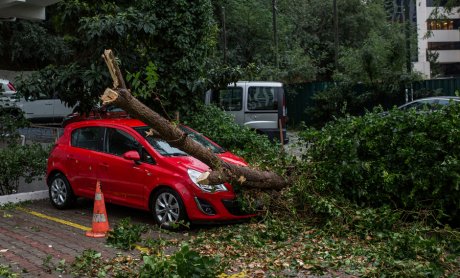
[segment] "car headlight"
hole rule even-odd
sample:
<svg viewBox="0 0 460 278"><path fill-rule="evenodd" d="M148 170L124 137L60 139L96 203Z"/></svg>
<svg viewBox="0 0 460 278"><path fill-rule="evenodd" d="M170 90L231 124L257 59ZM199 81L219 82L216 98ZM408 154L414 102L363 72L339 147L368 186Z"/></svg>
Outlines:
<svg viewBox="0 0 460 278"><path fill-rule="evenodd" d="M224 184L212 185L207 185L199 184L197 181L198 177L203 173L192 169L188 169L188 173L189 177L194 184L203 191L208 192L213 192L228 191Z"/></svg>

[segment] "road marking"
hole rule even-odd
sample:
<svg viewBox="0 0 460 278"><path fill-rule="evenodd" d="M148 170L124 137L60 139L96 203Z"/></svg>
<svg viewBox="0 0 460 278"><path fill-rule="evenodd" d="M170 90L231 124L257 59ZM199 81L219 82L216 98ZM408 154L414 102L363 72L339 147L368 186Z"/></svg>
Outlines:
<svg viewBox="0 0 460 278"><path fill-rule="evenodd" d="M22 211L40 218L46 219L51 221L69 226L85 231L88 231L92 228L85 226L82 225L58 218L46 215L32 210L21 207L17 208ZM145 247L136 244L134 248L140 251L140 252L147 253L149 252L149 249Z"/></svg>
<svg viewBox="0 0 460 278"><path fill-rule="evenodd" d="M81 225L65 220L58 218L46 215L32 210L20 207L18 209L25 212L38 217L41 218L47 219L48 220L69 226L85 231L87 231L92 230L90 229L92 228Z"/></svg>

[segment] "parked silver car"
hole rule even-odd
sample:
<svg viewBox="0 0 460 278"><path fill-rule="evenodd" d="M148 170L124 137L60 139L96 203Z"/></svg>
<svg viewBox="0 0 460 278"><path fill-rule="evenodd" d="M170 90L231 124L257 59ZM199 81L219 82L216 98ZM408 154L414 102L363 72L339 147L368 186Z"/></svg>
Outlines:
<svg viewBox="0 0 460 278"><path fill-rule="evenodd" d="M33 121L37 121L51 123L60 123L64 117L73 112L74 107L68 106L57 97L57 94L50 96L46 94L39 94L38 96L25 98L20 96L16 91L12 83L8 80L0 79L0 106L9 109L13 112L23 112L26 119Z"/></svg>
<svg viewBox="0 0 460 278"><path fill-rule="evenodd" d="M398 107L399 109L403 110L407 110L411 109L420 110L427 109L431 110L435 110L443 106L448 105L452 102L460 104L460 97L452 96L438 96L434 97L430 97L418 99L415 100L407 103Z"/></svg>
<svg viewBox="0 0 460 278"><path fill-rule="evenodd" d="M35 97L30 97L26 99L22 96L15 106L22 110L26 119L33 121L47 122L52 123L61 123L62 119L69 114L73 112L74 107L67 106L65 103L58 98L57 94L50 96L44 94L40 94Z"/></svg>

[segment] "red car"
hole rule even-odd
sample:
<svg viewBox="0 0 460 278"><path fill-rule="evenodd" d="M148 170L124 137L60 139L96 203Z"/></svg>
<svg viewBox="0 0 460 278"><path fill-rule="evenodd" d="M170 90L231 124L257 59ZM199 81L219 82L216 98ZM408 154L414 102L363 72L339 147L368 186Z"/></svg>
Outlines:
<svg viewBox="0 0 460 278"><path fill-rule="evenodd" d="M94 198L96 181L100 181L103 194L107 202L151 211L157 223L166 228L171 228L176 221L207 221L235 220L252 217L241 212L237 203L232 186L227 183L213 186L197 184L196 180L201 173L207 171L209 167L195 158L163 141L146 135L150 128L137 119L103 119L83 121L69 124L51 152L48 160L47 179L51 204L60 210L69 207L76 197ZM246 167L247 163L243 159L228 152L216 144L190 128L183 126L181 128L191 138L214 152L225 161Z"/></svg>

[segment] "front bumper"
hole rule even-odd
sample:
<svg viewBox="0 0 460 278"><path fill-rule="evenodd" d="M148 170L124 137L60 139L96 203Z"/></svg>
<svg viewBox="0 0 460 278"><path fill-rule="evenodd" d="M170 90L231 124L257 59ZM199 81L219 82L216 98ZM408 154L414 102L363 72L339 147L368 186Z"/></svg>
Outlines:
<svg viewBox="0 0 460 278"><path fill-rule="evenodd" d="M229 221L249 218L255 216L254 214L248 214L243 211L234 194L230 192L220 192L216 193L208 193L196 194L193 198L192 203L186 202L193 205L187 207L187 212L189 220L193 222L206 222Z"/></svg>

